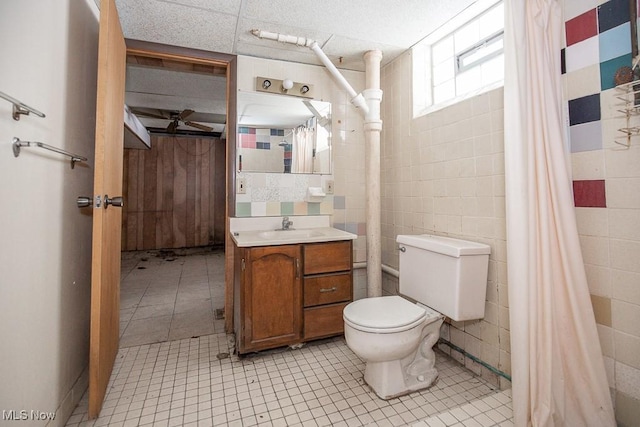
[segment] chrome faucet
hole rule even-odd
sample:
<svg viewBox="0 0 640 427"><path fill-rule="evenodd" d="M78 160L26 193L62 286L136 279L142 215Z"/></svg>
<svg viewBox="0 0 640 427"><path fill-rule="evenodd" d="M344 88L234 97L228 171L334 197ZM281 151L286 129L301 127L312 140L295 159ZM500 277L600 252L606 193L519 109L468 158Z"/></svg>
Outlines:
<svg viewBox="0 0 640 427"><path fill-rule="evenodd" d="M291 225L293 225L293 221L290 221L288 216L284 216L282 222L282 230L289 230Z"/></svg>

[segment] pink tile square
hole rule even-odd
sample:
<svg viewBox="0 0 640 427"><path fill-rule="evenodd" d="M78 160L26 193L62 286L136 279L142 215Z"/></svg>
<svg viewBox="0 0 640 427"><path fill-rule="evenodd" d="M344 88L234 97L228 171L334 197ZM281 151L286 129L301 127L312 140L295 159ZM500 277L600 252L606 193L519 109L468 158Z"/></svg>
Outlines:
<svg viewBox="0 0 640 427"><path fill-rule="evenodd" d="M570 46L594 36L598 33L596 9L593 9L570 20L565 23L566 39L567 46Z"/></svg>
<svg viewBox="0 0 640 427"><path fill-rule="evenodd" d="M574 201L575 207L606 207L605 180L581 180L579 181L573 181Z"/></svg>

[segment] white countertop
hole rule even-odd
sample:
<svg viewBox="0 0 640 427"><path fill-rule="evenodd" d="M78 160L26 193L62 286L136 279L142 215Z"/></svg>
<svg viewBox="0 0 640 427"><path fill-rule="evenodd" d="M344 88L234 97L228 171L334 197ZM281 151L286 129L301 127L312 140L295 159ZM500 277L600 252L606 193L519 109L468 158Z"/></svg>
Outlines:
<svg viewBox="0 0 640 427"><path fill-rule="evenodd" d="M306 216L291 216L290 218L293 222L293 226L288 230L281 230L282 217L240 218L231 218L230 228L231 236L238 247L265 246L322 242L330 241L351 240L357 239L357 235L338 229L329 226L329 218L325 216L314 217Z"/></svg>

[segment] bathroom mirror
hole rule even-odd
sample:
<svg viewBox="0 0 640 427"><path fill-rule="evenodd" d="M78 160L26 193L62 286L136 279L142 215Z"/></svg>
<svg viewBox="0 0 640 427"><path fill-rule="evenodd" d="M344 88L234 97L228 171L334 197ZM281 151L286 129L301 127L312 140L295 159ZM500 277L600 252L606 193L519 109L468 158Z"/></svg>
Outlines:
<svg viewBox="0 0 640 427"><path fill-rule="evenodd" d="M281 95L251 92L239 92L237 99L238 130L237 137L237 170L249 172L297 173L331 174L331 104L327 102Z"/></svg>

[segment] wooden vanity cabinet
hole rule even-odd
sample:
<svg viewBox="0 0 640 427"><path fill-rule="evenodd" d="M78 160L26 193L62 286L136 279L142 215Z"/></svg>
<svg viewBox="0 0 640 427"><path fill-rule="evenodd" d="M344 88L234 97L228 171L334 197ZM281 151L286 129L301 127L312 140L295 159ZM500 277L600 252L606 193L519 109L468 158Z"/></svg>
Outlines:
<svg viewBox="0 0 640 427"><path fill-rule="evenodd" d="M353 280L352 275L352 241L303 244L304 273L303 282L304 291L303 304L303 340L308 340L338 335L344 333L343 309L352 299Z"/></svg>
<svg viewBox="0 0 640 427"><path fill-rule="evenodd" d="M234 321L236 336L236 349L239 354L300 343L305 341L342 334L344 324L342 314L343 309L352 299L352 241L345 241L257 247L235 247Z"/></svg>
<svg viewBox="0 0 640 427"><path fill-rule="evenodd" d="M236 319L236 345L239 353L243 353L277 347L302 341L302 318L300 308L302 304L301 277L301 249L299 245L285 245L280 246L236 248L236 254L240 275L236 270L236 278L241 280L236 285L236 304L241 305L233 312L239 315Z"/></svg>

